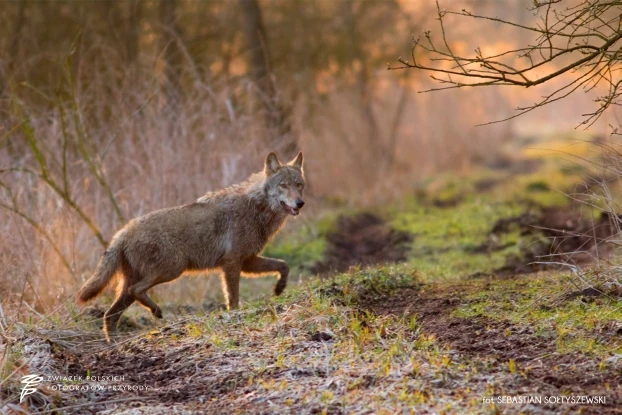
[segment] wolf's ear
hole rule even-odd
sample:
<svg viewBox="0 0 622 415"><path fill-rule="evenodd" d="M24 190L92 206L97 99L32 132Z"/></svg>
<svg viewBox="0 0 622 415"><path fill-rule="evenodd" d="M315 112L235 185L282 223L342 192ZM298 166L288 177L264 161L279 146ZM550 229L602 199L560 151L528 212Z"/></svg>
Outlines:
<svg viewBox="0 0 622 415"><path fill-rule="evenodd" d="M265 161L264 171L266 175L266 176L270 176L272 174L276 173L281 166L281 165L275 153L271 152L267 157Z"/></svg>
<svg viewBox="0 0 622 415"><path fill-rule="evenodd" d="M289 165L297 169L302 171L303 157L303 153L301 152L299 152L295 159L290 162Z"/></svg>

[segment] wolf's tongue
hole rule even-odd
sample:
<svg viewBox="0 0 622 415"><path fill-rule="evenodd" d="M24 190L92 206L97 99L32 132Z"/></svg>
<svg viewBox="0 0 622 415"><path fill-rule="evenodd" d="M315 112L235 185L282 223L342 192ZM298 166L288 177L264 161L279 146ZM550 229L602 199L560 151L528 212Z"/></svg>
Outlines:
<svg viewBox="0 0 622 415"><path fill-rule="evenodd" d="M294 216L298 214L297 213L293 208L288 205L284 203L282 203L283 208L290 214Z"/></svg>
<svg viewBox="0 0 622 415"><path fill-rule="evenodd" d="M297 216L299 213L298 209L293 208L283 202L281 202L281 206L290 214L294 216Z"/></svg>

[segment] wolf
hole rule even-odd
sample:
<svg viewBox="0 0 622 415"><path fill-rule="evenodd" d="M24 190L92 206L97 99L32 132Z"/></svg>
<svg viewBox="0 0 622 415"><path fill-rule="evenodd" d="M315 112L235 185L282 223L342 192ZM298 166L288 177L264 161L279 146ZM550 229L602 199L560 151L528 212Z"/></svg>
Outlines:
<svg viewBox="0 0 622 415"><path fill-rule="evenodd" d="M121 315L135 301L150 310L155 318L162 319L162 312L158 305L146 294L155 285L175 280L185 272L200 271L219 271L228 311L239 307L239 276L253 277L271 274L279 274L273 293L278 296L286 289L289 270L288 264L282 260L264 257L259 255L267 243L283 225L289 215L297 216L305 203L302 198L305 185L302 151L290 163L282 164L272 151L265 160L263 172L253 174L245 181L215 192L209 192L193 203L155 211L132 220L115 234L92 275L76 294L78 303L83 304L100 294L118 274L116 299L104 315L104 332L109 342Z"/></svg>

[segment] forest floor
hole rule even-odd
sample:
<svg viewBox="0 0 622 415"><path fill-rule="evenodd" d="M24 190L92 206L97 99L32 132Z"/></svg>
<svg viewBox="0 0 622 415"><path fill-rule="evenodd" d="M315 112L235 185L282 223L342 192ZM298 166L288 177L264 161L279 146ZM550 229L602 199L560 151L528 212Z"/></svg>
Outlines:
<svg viewBox="0 0 622 415"><path fill-rule="evenodd" d="M414 190L412 198L385 208L362 212L338 209L308 225L284 232L267 250L267 254L288 260L295 274L320 275L290 286L282 297L257 299L232 312L184 304L168 304L163 324L128 311L115 343L106 344L100 330L102 308L94 307L78 312L71 309L40 321L2 325L5 347L0 411L10 413L127 414L264 414L539 413L619 414L622 403L622 282L611 240L617 236L610 217L575 202L606 177L587 179L582 166L562 164L535 151L520 151L521 156L465 177L443 176ZM44 378L20 405L21 377L33 373ZM548 148L569 143L546 142ZM275 281L266 278L266 293Z"/></svg>

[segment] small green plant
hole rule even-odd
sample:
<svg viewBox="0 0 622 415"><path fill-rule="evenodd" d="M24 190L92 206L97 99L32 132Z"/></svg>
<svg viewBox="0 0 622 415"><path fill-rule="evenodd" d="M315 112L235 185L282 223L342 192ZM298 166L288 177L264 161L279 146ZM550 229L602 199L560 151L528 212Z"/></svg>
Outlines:
<svg viewBox="0 0 622 415"><path fill-rule="evenodd" d="M529 182L526 187L526 191L529 192L546 192L550 190L550 188L547 182L543 180L538 180L530 182Z"/></svg>

